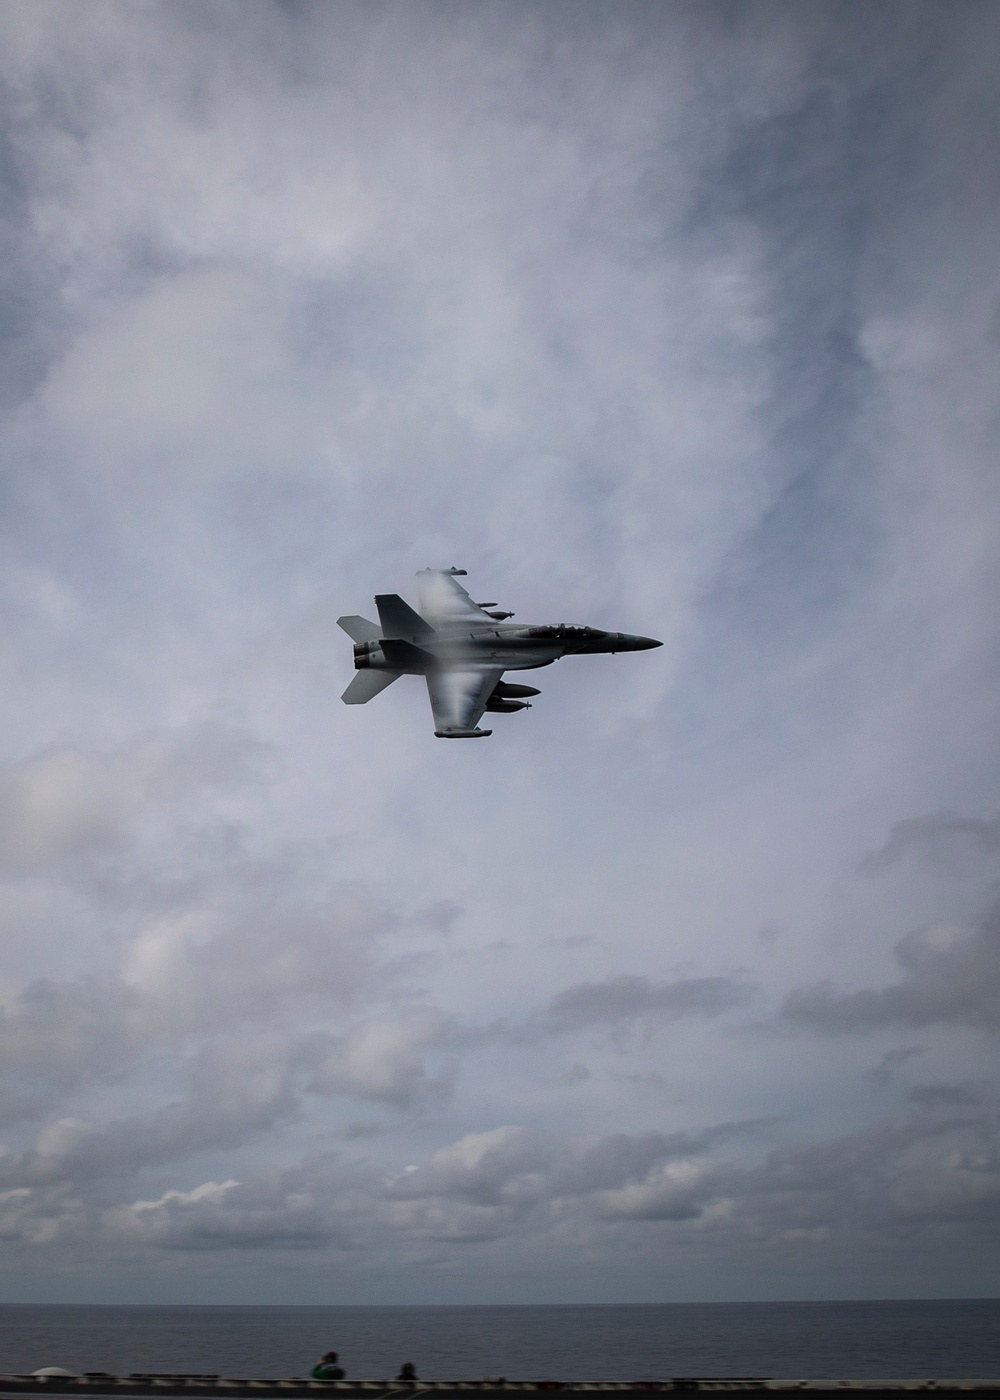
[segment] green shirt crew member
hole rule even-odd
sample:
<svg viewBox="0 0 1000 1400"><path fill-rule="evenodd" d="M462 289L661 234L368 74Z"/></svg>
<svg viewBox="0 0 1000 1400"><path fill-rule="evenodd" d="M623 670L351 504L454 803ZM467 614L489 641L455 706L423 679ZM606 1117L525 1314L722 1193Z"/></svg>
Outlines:
<svg viewBox="0 0 1000 1400"><path fill-rule="evenodd" d="M311 1377L318 1380L339 1380L344 1379L345 1375L343 1368L338 1365L338 1354L335 1350L325 1353L310 1373Z"/></svg>

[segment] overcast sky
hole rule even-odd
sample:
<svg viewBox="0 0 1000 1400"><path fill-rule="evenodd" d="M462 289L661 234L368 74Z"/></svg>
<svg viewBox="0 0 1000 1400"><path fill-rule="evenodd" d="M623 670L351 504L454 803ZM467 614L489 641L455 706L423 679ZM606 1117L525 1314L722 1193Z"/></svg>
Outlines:
<svg viewBox="0 0 1000 1400"><path fill-rule="evenodd" d="M993 0L493 0L487 4L337 0L7 0L0 11L0 500L0 921L0 1297L16 1301L527 1302L970 1295L1000 1293L1000 748L998 403L1000 399L1000 10ZM436 742L424 685L408 677L364 708L340 705L353 660L337 615L372 612L376 591L416 598L416 569L464 566L471 592L533 622L574 621L663 638L655 653L571 659L538 674L543 695L479 744Z"/></svg>

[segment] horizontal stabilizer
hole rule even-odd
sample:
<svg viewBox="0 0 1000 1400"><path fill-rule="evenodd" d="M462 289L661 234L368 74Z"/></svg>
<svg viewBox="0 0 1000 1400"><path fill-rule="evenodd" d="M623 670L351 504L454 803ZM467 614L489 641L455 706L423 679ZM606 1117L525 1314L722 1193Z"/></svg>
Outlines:
<svg viewBox="0 0 1000 1400"><path fill-rule="evenodd" d="M365 704L396 680L401 673L396 671L366 669L358 671L341 697L343 702L350 705Z"/></svg>
<svg viewBox="0 0 1000 1400"><path fill-rule="evenodd" d="M382 635L389 638L412 638L433 633L434 629L427 621L416 612L398 595L376 595L375 600L381 623Z"/></svg>
<svg viewBox="0 0 1000 1400"><path fill-rule="evenodd" d="M361 643L380 640L381 630L377 625L358 615L350 615L337 618L338 626L348 634L354 642Z"/></svg>

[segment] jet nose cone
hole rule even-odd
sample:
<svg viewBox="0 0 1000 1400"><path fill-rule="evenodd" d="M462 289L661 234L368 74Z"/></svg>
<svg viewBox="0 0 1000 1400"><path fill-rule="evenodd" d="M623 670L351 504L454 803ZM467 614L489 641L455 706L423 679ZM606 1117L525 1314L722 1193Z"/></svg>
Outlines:
<svg viewBox="0 0 1000 1400"><path fill-rule="evenodd" d="M640 650L650 649L662 646L662 642L656 639L642 636L634 636L629 638L630 646L631 649Z"/></svg>

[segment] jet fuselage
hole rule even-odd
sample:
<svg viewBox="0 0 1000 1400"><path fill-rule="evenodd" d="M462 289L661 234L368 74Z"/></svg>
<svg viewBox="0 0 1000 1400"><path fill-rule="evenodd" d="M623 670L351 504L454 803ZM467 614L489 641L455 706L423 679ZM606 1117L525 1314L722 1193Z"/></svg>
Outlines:
<svg viewBox="0 0 1000 1400"><path fill-rule="evenodd" d="M546 666L566 655L611 653L649 649L661 645L653 639L575 624L554 624L534 626L494 623L481 627L455 625L430 633L419 633L406 638L381 639L354 644L355 669L383 669L421 675L438 666L472 666L499 667L505 670L525 670Z"/></svg>

